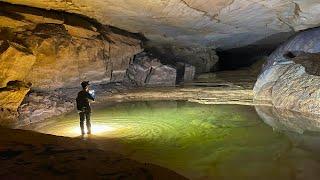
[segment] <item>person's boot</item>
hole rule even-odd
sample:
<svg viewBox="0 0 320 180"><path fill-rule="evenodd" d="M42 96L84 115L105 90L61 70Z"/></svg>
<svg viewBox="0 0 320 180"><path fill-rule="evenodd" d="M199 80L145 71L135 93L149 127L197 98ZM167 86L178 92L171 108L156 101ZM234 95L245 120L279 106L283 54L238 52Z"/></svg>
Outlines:
<svg viewBox="0 0 320 180"><path fill-rule="evenodd" d="M91 129L88 129L87 134L91 134Z"/></svg>

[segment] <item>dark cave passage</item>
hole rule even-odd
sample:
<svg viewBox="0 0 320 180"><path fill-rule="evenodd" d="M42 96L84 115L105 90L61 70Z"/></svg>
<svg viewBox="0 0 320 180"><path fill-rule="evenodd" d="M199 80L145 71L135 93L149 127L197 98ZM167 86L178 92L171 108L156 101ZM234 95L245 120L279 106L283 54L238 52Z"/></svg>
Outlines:
<svg viewBox="0 0 320 180"><path fill-rule="evenodd" d="M217 54L219 57L219 61L218 66L219 71L230 70L236 70L240 68L249 67L258 61L269 55L275 50L278 45L279 44L274 44L276 45L262 46L253 46L255 45L225 50L217 50Z"/></svg>

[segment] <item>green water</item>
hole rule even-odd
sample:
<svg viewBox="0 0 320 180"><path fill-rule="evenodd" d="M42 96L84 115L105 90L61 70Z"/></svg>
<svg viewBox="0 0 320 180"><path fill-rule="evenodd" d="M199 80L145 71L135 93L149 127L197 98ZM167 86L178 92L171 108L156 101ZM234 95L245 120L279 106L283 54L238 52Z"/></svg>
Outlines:
<svg viewBox="0 0 320 180"><path fill-rule="evenodd" d="M151 101L149 102L141 102L119 103L95 109L92 115L92 122L94 127L93 136L87 139L97 144L99 148L115 151L142 162L153 163L175 171L191 179L298 179L307 177L311 178L318 177L319 159L315 153L300 147L299 140L300 135L291 136L285 133L275 132L273 128L263 123L253 107L236 105L201 105L196 103L168 101ZM30 128L41 132L58 135L74 137L79 135L80 131L78 127L78 117L75 112L65 117L34 125Z"/></svg>

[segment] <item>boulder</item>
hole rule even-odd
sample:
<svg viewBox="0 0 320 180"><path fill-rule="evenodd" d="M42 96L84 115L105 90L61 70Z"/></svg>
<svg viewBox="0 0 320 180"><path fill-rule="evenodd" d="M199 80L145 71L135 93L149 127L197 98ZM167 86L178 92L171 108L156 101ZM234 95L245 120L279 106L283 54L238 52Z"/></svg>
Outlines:
<svg viewBox="0 0 320 180"><path fill-rule="evenodd" d="M152 68L146 80L146 85L149 86L174 86L176 82L176 69L170 66L166 65L162 65L160 66L159 66Z"/></svg>
<svg viewBox="0 0 320 180"><path fill-rule="evenodd" d="M269 56L263 68L262 72L259 76L254 88L254 97L256 101L264 100L269 102L277 108L288 109L295 111L307 113L320 114L320 75L320 52L320 44L319 42L320 28L315 28L310 30L304 31L296 35L283 44Z"/></svg>
<svg viewBox="0 0 320 180"><path fill-rule="evenodd" d="M145 86L146 80L150 71L150 67L147 67L136 63L132 63L129 67L127 73L128 78L133 81L135 85L140 86Z"/></svg>
<svg viewBox="0 0 320 180"><path fill-rule="evenodd" d="M302 55L292 59L292 61L289 65L287 60L286 64L282 64L278 63L270 67L263 72L259 77L255 85L254 90L254 97L256 101L262 101L260 100L268 101L277 108L283 109L287 109L299 112L318 114L320 114L320 77L306 73L306 68L301 64L309 65L308 67L309 71L317 73L318 67L310 67L310 65L315 63L315 59L309 59L312 57L316 58L317 60L320 59L320 54L316 55L314 54L313 56L307 55L308 58L306 58ZM299 61L299 64L295 63Z"/></svg>
<svg viewBox="0 0 320 180"><path fill-rule="evenodd" d="M141 53L137 55L127 71L127 76L131 82L138 86L173 86L176 84L176 80L177 76L176 73L176 69L168 65L163 65L158 59L151 57L145 53Z"/></svg>

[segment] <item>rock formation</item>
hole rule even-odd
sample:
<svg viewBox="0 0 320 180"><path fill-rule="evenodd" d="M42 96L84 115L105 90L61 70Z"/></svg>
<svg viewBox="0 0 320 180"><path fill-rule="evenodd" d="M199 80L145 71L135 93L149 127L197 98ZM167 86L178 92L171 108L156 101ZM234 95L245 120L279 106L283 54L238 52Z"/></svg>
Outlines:
<svg viewBox="0 0 320 180"><path fill-rule="evenodd" d="M139 54L141 55L136 56L136 57L133 62L130 66L127 72L129 80L135 84L135 85L142 86L173 86L176 84L177 74L177 70L173 67L169 65L165 65L161 63L159 59L154 58L150 57L144 53Z"/></svg>
<svg viewBox="0 0 320 180"><path fill-rule="evenodd" d="M162 57L162 60L169 64L171 63L172 64L176 62L182 62L195 66L196 73L198 74L211 72L217 69L217 64L219 60L219 58L216 53L215 49L211 48L197 47L191 47L175 46L165 45L167 46L152 47L152 48L147 46L146 49L150 51L159 57Z"/></svg>
<svg viewBox="0 0 320 180"><path fill-rule="evenodd" d="M294 56L298 55L302 53L315 53L320 52L320 42L319 44L320 38L320 29L318 28L314 28L309 30L303 31L293 36L284 43L279 46L269 57L266 64L265 64L263 69L265 70L267 68L271 66L275 63L279 61L286 61L283 56L287 54L287 53L291 53Z"/></svg>
<svg viewBox="0 0 320 180"><path fill-rule="evenodd" d="M196 68L193 66L192 65L181 62L177 62L176 64L177 72L177 80L178 84L180 82L192 82L190 81L194 80L195 75L196 71Z"/></svg>
<svg viewBox="0 0 320 180"><path fill-rule="evenodd" d="M320 55L318 54L309 54L312 53L320 52L320 44L318 40L319 37L320 29L316 28L308 31L305 31L293 37L287 42L279 47L268 59L266 64L256 83L254 88L255 98L258 101L267 101L278 108L291 110L301 112L320 114L320 84L319 69L318 71Z"/></svg>
<svg viewBox="0 0 320 180"><path fill-rule="evenodd" d="M1 108L8 109L16 111L30 87L34 91L49 91L62 88L78 87L81 81L88 80L95 84L105 83L115 81L122 81L126 71L134 55L142 51L140 37L134 34L130 33L111 27L102 25L91 19L64 13L24 7L19 7L1 3L0 20L0 96L6 98L1 98L0 103ZM14 88L8 86L12 82L22 82L22 87Z"/></svg>

